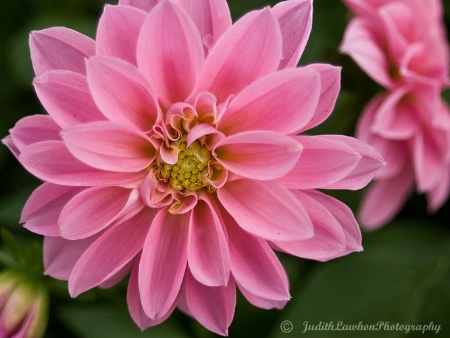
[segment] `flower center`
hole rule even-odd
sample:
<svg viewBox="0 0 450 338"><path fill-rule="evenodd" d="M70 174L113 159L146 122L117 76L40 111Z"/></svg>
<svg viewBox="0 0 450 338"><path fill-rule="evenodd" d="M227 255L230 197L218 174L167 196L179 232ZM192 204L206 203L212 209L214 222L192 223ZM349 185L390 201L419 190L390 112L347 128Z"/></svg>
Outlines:
<svg viewBox="0 0 450 338"><path fill-rule="evenodd" d="M177 163L173 165L165 163L161 163L160 170L161 177L165 180L169 180L172 187L177 190L181 190L186 189L194 191L210 185L207 179L209 172L209 168L208 164L211 159L211 154L209 150L201 146L199 142L195 140L188 148L185 140L183 138L171 144L180 150Z"/></svg>

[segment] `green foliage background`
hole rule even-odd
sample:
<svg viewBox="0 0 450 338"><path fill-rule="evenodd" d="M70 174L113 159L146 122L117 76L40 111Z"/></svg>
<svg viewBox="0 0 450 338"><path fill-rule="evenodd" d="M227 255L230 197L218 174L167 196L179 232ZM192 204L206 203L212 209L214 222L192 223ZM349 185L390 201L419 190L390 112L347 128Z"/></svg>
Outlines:
<svg viewBox="0 0 450 338"><path fill-rule="evenodd" d="M239 295L235 318L229 332L230 337L264 338L301 337L450 337L450 206L448 202L434 215L427 214L424 196L413 195L393 223L376 232L363 234L364 252L324 263L319 263L280 255L290 277L292 299L283 311L266 311L252 307ZM55 26L66 26L94 37L96 23L104 5L102 0L17 0L4 2L0 12L0 138L6 136L9 130L21 117L43 112L30 84L33 77L28 48L28 35L30 31ZM160 326L141 332L132 322L128 314L125 301L126 281L109 290L94 289L74 299L69 298L66 282L47 279L46 283L51 292L50 317L46 337L122 337L126 338L135 337L216 337L196 322L178 312ZM315 129L314 133L336 133L352 135L357 117L366 103L380 88L359 69L350 58L339 54L338 47L350 15L339 0L315 0L313 30L301 64L324 62L342 66L342 89L335 111L327 122ZM14 234L24 248L41 243L41 238L23 229L19 222L21 210L28 196L39 183L21 167L4 146L0 146L0 225ZM391 325L430 324L440 325L440 332L395 330L359 331L318 330L304 332L306 323L313 325L332 323L336 328L341 320L346 325L387 323ZM234 20L249 10L274 4L278 1L252 0L228 0ZM361 192L329 192L356 210L361 196ZM448 32L450 25L450 1L444 0L445 16ZM279 325L288 319L294 327L290 333L283 333ZM0 251L5 248L5 243L0 243ZM36 257L36 265L40 264L40 257Z"/></svg>

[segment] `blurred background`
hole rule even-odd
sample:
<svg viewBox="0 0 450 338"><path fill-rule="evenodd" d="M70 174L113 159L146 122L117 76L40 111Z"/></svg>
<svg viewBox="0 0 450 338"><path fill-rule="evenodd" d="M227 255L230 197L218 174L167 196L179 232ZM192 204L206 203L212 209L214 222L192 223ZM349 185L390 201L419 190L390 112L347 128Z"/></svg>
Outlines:
<svg viewBox="0 0 450 338"><path fill-rule="evenodd" d="M268 311L254 308L239 294L234 321L229 330L229 337L265 338L297 337L450 337L450 203L445 204L435 215L428 215L424 196L413 195L395 221L377 232L363 234L364 252L323 263L304 260L284 255L279 255L290 277L292 299L284 309ZM28 47L28 35L30 31L55 26L67 26L94 38L96 24L106 2L100 0L17 0L3 2L0 17L0 138L5 137L20 117L44 112L35 95L31 84L33 76ZM109 290L94 289L74 299L69 297L66 282L44 278L43 283L50 293L50 311L46 337L181 337L216 337L196 322L177 311L165 323L141 333L129 317L125 301L126 281ZM338 47L350 16L343 4L335 0L314 0L313 30L301 64L324 62L342 66L342 88L336 108L331 117L312 132L319 133L353 135L355 123L364 105L380 88L359 69L349 57L338 54ZM40 249L41 238L23 229L19 222L21 210L28 196L41 183L25 171L2 144L0 150L0 226L3 230L3 239L0 245L0 270L6 266L10 257L21 256L17 251L23 250L39 272L41 262ZM249 10L276 4L278 1L256 0L228 0L234 21ZM382 325L378 331L324 331L326 323L332 323L336 328L340 323L347 325L369 324ZM356 212L362 192L328 192L346 203ZM405 326L410 324L435 325L424 332L392 329L397 323ZM447 33L450 27L450 1L444 0ZM315 331L305 331L307 324L317 326ZM11 245L10 235L15 236L17 244ZM440 332L436 333L436 326L440 324ZM448 102L450 95L444 93Z"/></svg>

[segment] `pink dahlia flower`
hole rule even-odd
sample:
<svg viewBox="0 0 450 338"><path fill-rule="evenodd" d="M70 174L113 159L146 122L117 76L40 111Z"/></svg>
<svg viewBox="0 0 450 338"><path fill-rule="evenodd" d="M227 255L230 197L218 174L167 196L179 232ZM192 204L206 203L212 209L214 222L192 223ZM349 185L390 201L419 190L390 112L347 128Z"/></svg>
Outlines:
<svg viewBox="0 0 450 338"><path fill-rule="evenodd" d="M290 298L287 274L273 250L322 261L362 250L360 232L351 210L342 203L316 190L317 188L358 189L366 185L383 162L379 153L361 141L345 136L296 136L324 121L331 113L340 88L340 69L324 63L295 69L311 30L312 0L289 1L249 13L232 25L227 3L223 0L163 1L120 1L118 6L106 6L98 25L96 41L66 28L52 28L32 33L30 38L31 54L36 76L34 84L38 97L49 114L29 116L19 121L4 141L26 169L45 183L34 191L23 209L22 221L29 230L44 235L44 261L47 275L68 281L71 295L75 296L96 286L112 286L130 273L127 300L132 319L143 329L163 322L176 307L189 314L211 331L226 335L234 313L237 286L250 303L263 308L282 308Z"/></svg>
<svg viewBox="0 0 450 338"><path fill-rule="evenodd" d="M357 137L376 148L387 162L387 166L378 172L363 201L360 211L360 219L362 224L371 229L378 228L392 219L403 206L415 187L421 193L426 194L430 211L435 211L447 200L450 189L450 111L447 105L440 97L442 90L448 86L449 60L448 47L442 17L442 3L438 0L343 0L357 14L348 25L341 48L342 52L348 53L364 71L382 86L386 88L386 92L375 97L367 106L363 112L357 128Z"/></svg>

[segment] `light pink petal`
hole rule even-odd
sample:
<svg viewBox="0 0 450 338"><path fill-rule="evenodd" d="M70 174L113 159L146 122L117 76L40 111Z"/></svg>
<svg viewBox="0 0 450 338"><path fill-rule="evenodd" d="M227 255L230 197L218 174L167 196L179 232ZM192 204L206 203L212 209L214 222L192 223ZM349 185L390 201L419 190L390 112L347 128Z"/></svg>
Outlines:
<svg viewBox="0 0 450 338"><path fill-rule="evenodd" d="M355 138L341 135L322 135L325 139L336 141L351 147L360 157L360 158L355 168L347 175L342 179L325 187L327 189L342 189L357 190L366 186L374 177L377 173L379 169L383 167L386 163L378 151L365 143Z"/></svg>
<svg viewBox="0 0 450 338"><path fill-rule="evenodd" d="M25 228L40 235L49 236L59 236L58 218L62 210L67 203L71 199L83 189L80 188L54 185L50 183L45 183L35 189L28 199L22 211L20 222L25 224Z"/></svg>
<svg viewBox="0 0 450 338"><path fill-rule="evenodd" d="M361 157L353 148L344 143L329 139L322 136L297 136L295 138L304 148L300 157L291 171L286 175L277 180L289 189L311 189L324 187L343 179L355 169Z"/></svg>
<svg viewBox="0 0 450 338"><path fill-rule="evenodd" d="M372 78L381 85L387 88L392 87L392 81L388 72L389 70L389 62L385 53L378 44L374 35L364 20L358 18L352 20L347 27L345 32L344 39L340 47L341 52L350 55L359 66Z"/></svg>
<svg viewBox="0 0 450 338"><path fill-rule="evenodd" d="M127 221L116 225L103 233L82 255L75 265L69 279L69 292L73 297L100 284L114 275L119 271L142 250L145 238L149 230L152 221L157 211L153 209L147 208Z"/></svg>
<svg viewBox="0 0 450 338"><path fill-rule="evenodd" d="M145 240L139 267L139 288L143 307L147 316L154 320L156 320L166 315L172 307L179 293L185 272L187 261L187 243L189 228L189 214L174 215L163 209L156 216Z"/></svg>
<svg viewBox="0 0 450 338"><path fill-rule="evenodd" d="M195 24L200 34L206 52L208 52L214 45L223 33L232 25L232 21L229 9L226 0L199 0L195 1L189 0L175 0L174 2L176 3L187 12Z"/></svg>
<svg viewBox="0 0 450 338"><path fill-rule="evenodd" d="M283 301L290 299L289 290L289 283L287 275L282 265L274 253L266 242L251 235L240 228L228 214L224 211L223 216L227 226L232 274L235 279L237 284L252 292L255 295L264 298Z"/></svg>
<svg viewBox="0 0 450 338"><path fill-rule="evenodd" d="M413 192L414 184L414 175L412 171L409 167L405 167L398 175L389 179L376 181L370 186L363 199L358 214L358 219L363 227L368 230L375 230L385 225L394 218L404 205L409 195Z"/></svg>
<svg viewBox="0 0 450 338"><path fill-rule="evenodd" d="M1 138L1 143L5 145L18 160L19 157L21 152L20 151L16 145L15 145L12 137L10 136L12 135L7 135L7 136L2 139Z"/></svg>
<svg viewBox="0 0 450 338"><path fill-rule="evenodd" d="M86 77L81 74L65 70L55 70L39 75L34 79L33 84L38 97L45 109L58 125L65 128L81 123L101 120L105 120L105 116L98 109L93 100L87 84Z"/></svg>
<svg viewBox="0 0 450 338"><path fill-rule="evenodd" d="M333 204L333 208L343 209L347 216L345 219L346 223L342 224L333 214L333 210L328 210L328 208L313 197L320 193L312 191L294 191L293 193L306 209L314 226L314 237L302 241L274 242L273 244L276 249L299 257L321 261L326 261L330 259L342 256L354 251L361 251L360 240L359 227L353 215L348 212L348 207L337 201ZM352 231L344 231L342 227L351 227ZM347 248L347 237L352 234L355 234L348 239L350 244Z"/></svg>
<svg viewBox="0 0 450 338"><path fill-rule="evenodd" d="M313 9L312 0L294 0L292 1L284 1L279 3L273 7L273 12L277 18L279 23L283 40L282 51L282 58L278 69L280 69L296 67L304 50L310 34L312 25L312 11Z"/></svg>
<svg viewBox="0 0 450 338"><path fill-rule="evenodd" d="M226 239L222 226L221 220L214 209L205 201L199 200L192 212L190 221L189 230L187 253L189 268L196 279L201 283L208 286L218 286L227 285L230 271L229 261L229 257Z"/></svg>
<svg viewBox="0 0 450 338"><path fill-rule="evenodd" d="M160 0L119 0L117 5L125 5L134 7L149 12L157 5Z"/></svg>
<svg viewBox="0 0 450 338"><path fill-rule="evenodd" d="M130 274L135 264L135 259L132 259L117 272L113 275L98 285L100 289L101 288L107 289L115 286L124 279Z"/></svg>
<svg viewBox="0 0 450 338"><path fill-rule="evenodd" d="M217 193L221 203L243 229L259 237L270 240L278 240L282 241L298 239L305 239L313 236L312 224L305 209L291 193L283 187L273 182L262 182L243 179L229 182L219 189Z"/></svg>
<svg viewBox="0 0 450 338"><path fill-rule="evenodd" d="M380 105L376 113L371 129L373 132L385 138L396 140L403 140L411 138L416 133L419 126L418 119L419 118L418 107L412 102L408 102L408 88L401 88L390 93Z"/></svg>
<svg viewBox="0 0 450 338"><path fill-rule="evenodd" d="M62 134L65 143L72 154L81 161L95 168L112 171L129 172L136 172L147 168L151 163L155 156L155 150L148 137L143 133L132 128L106 121L104 122L95 122L83 124L66 129Z"/></svg>
<svg viewBox="0 0 450 338"><path fill-rule="evenodd" d="M33 31L30 35L29 42L32 62L35 74L39 75L47 71L59 69L73 71L81 74L85 74L85 58L90 56L95 55L95 41L88 37L73 30L63 27L54 27L38 31Z"/></svg>
<svg viewBox="0 0 450 338"><path fill-rule="evenodd" d="M75 264L81 256L87 249L99 236L93 236L86 239L71 241L58 237L45 236L43 243L43 259L45 271L44 274L60 280L68 280Z"/></svg>
<svg viewBox="0 0 450 338"><path fill-rule="evenodd" d="M276 18L270 9L266 9L251 12L239 20L229 29L225 32L213 48L205 61L198 87L196 92L209 91L215 95L219 103L226 101L231 95L235 95L252 82L265 75L274 72L278 67L281 57L282 40L279 25Z"/></svg>
<svg viewBox="0 0 450 338"><path fill-rule="evenodd" d="M171 103L183 101L189 96L197 82L204 59L203 44L199 33L195 25L186 12L174 3L169 1L161 1L150 13L145 21L139 37L137 49L137 60L139 68L151 83L159 96Z"/></svg>
<svg viewBox="0 0 450 338"><path fill-rule="evenodd" d="M116 6L106 5L97 27L96 40L96 49L97 55L108 55L116 57L134 64L136 64L136 52L137 42L140 30L147 14L145 11L129 6Z"/></svg>
<svg viewBox="0 0 450 338"><path fill-rule="evenodd" d="M87 75L89 87L95 102L105 116L112 121L122 124L130 125L146 132L152 129L160 113L157 104L157 100L150 86L135 66L121 60L109 57L97 57L89 59L87 63Z"/></svg>
<svg viewBox="0 0 450 338"><path fill-rule="evenodd" d="M270 130L286 134L296 134L311 120L317 106L320 93L320 76L316 70L304 68L296 68L277 72L266 76L254 82L245 88L233 99L218 123L219 130L226 134L232 134L252 130Z"/></svg>
<svg viewBox="0 0 450 338"><path fill-rule="evenodd" d="M274 300L255 295L251 292L244 288L243 286L239 285L239 289L248 302L254 306L257 307L268 310L271 309L278 309L280 310L284 308L288 301L289 300Z"/></svg>
<svg viewBox="0 0 450 338"><path fill-rule="evenodd" d="M44 141L61 140L60 133L61 129L50 116L44 115L34 115L30 116L27 116L18 121L14 127L10 131L11 137L14 145L20 153L28 146L32 144Z"/></svg>
<svg viewBox="0 0 450 338"><path fill-rule="evenodd" d="M302 145L292 138L276 132L268 131L250 131L232 135L218 142L213 150L216 160L227 169L241 176L261 180L270 180L281 177L289 172L293 167L297 161L302 151Z"/></svg>
<svg viewBox="0 0 450 338"><path fill-rule="evenodd" d="M223 134L214 127L209 124L203 123L199 123L194 126L189 132L186 139L186 144L188 148L191 144L202 136L211 135L214 144L220 140L224 139L225 137Z"/></svg>
<svg viewBox="0 0 450 338"><path fill-rule="evenodd" d="M215 286L217 287L206 286L199 282L189 273L187 273L186 280L186 302L192 316L207 329L215 333L222 335L228 335L228 329L232 321L236 304L236 286L233 280L226 286Z"/></svg>
<svg viewBox="0 0 450 338"><path fill-rule="evenodd" d="M62 237L71 240L76 240L88 237L104 229L114 221L126 205L132 190L119 187L93 187L83 191L70 200L62 210L59 219L59 228Z"/></svg>
<svg viewBox="0 0 450 338"><path fill-rule="evenodd" d="M22 165L31 173L42 180L56 184L74 186L97 186L114 185L130 187L136 186L145 176L145 171L134 173L106 172L90 167L76 159L68 150L62 141L46 141L44 142L36 143L26 148L21 154L19 158Z"/></svg>
<svg viewBox="0 0 450 338"><path fill-rule="evenodd" d="M435 187L431 189L426 193L428 204L428 209L432 212L436 212L448 199L450 191L450 171L447 176L445 174L441 181Z"/></svg>
<svg viewBox="0 0 450 338"><path fill-rule="evenodd" d="M145 313L142 304L140 296L139 285L138 281L139 279L139 260L137 259L134 264L134 266L128 283L127 294L127 303L130 314L133 320L138 326L142 331L149 327L155 326L165 321L172 313L175 308L176 303L175 301L171 309L165 315L160 318L156 320L151 320Z"/></svg>
<svg viewBox="0 0 450 338"><path fill-rule="evenodd" d="M310 129L324 122L330 115L333 110L340 91L341 73L341 68L332 66L328 64L311 64L305 67L307 69L314 69L319 73L321 82L320 87L320 97L314 115L310 121L303 127L302 131Z"/></svg>

